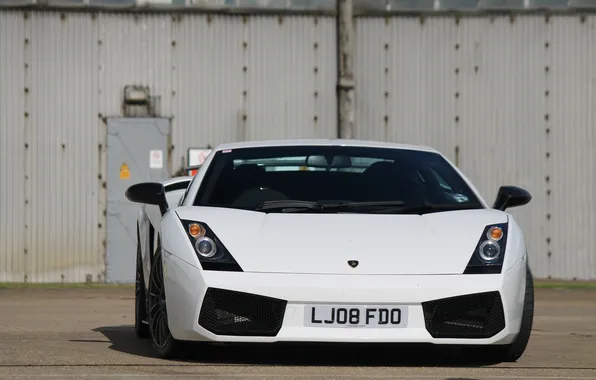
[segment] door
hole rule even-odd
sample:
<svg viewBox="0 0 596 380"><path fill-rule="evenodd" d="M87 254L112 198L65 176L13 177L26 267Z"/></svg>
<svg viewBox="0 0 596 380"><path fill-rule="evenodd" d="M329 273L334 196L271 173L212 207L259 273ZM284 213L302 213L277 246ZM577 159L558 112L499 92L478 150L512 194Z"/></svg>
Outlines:
<svg viewBox="0 0 596 380"><path fill-rule="evenodd" d="M107 282L128 283L135 283L136 249L137 240L136 226L137 214L141 204L129 202L125 196L125 192L128 187L136 183L148 181L163 181L169 177L167 157L170 129L170 120L163 118L109 118L107 125L107 215L106 278Z"/></svg>

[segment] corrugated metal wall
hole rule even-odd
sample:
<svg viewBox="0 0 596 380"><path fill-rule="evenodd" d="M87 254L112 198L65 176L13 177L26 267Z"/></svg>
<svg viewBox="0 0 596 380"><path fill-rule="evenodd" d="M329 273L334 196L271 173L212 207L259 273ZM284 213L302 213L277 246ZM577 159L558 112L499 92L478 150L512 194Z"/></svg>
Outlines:
<svg viewBox="0 0 596 380"><path fill-rule="evenodd" d="M105 127L100 117L119 115L122 90L126 84L147 84L161 99L161 114L173 117L173 169L178 169L188 147L215 145L225 141L294 137L334 137L336 133L336 39L334 18L307 16L220 16L200 14L36 13L0 11L0 246L0 281L75 282L104 279ZM437 17L424 19L394 16L387 18L358 18L356 24L357 138L428 144L439 148L468 173L488 200L492 200L501 184L517 184L530 190L535 198L528 207L513 210L525 230L534 271L538 277L596 279L596 258L587 241L594 226L595 196L593 111L596 70L594 54L596 16L554 16L547 20L542 16L469 18Z"/></svg>
<svg viewBox="0 0 596 380"><path fill-rule="evenodd" d="M25 256L24 252L25 236L25 194L24 190L25 126L24 74L25 54L23 47L22 16L19 12L0 13L0 281L22 281L25 273Z"/></svg>
<svg viewBox="0 0 596 380"><path fill-rule="evenodd" d="M529 206L511 210L525 230L528 248L535 275L542 277L596 279L596 251L591 247L590 236L595 227L596 197L592 194L596 186L595 122L596 106L596 16L545 16L466 18L442 17L422 19L417 17L373 18L359 18L357 24L357 137L361 138L427 144L441 150L471 177L487 200L493 202L500 185L513 184L527 188L534 196Z"/></svg>
<svg viewBox="0 0 596 380"><path fill-rule="evenodd" d="M332 17L235 16L152 14L29 12L0 11L0 281L61 282L84 282L89 274L95 282L103 280L105 268L105 187L105 125L100 117L120 115L122 90L127 83L149 85L153 94L160 96L161 114L173 117L173 170L179 169L189 147L213 146L226 141L291 137L335 137L335 80L336 76L335 23Z"/></svg>
<svg viewBox="0 0 596 380"><path fill-rule="evenodd" d="M25 276L28 281L36 282L85 281L85 274L92 274L95 280L103 266L98 241L98 145L99 139L97 115L99 111L97 71L97 49L93 41L97 39L97 29L89 14L67 14L62 19L60 14L31 13L26 19L21 15L21 23L24 36L14 39L15 43L21 43L25 52L25 67L17 67L15 72L24 72L26 93L25 144L27 148L25 154L25 213L26 235Z"/></svg>
<svg viewBox="0 0 596 380"><path fill-rule="evenodd" d="M544 89L550 94L546 101L548 118L543 129L550 131L545 137L548 148L552 153L546 166L548 179L542 179L550 191L548 206L550 233L549 251L553 252L548 268L549 272L558 277L596 278L596 252L591 243L591 234L596 228L594 216L596 212L596 151L594 147L596 143L596 17L591 16L582 23L579 17L572 17L552 19L548 29L548 35L550 44L545 55L546 61L545 68L549 68Z"/></svg>
<svg viewBox="0 0 596 380"><path fill-rule="evenodd" d="M336 75L335 22L333 18L259 16L243 17L190 15L174 22L173 54L175 63L173 69L173 109L176 121L174 143L180 156L190 146L203 146L224 141L257 140L273 138L334 137L336 133L335 89Z"/></svg>

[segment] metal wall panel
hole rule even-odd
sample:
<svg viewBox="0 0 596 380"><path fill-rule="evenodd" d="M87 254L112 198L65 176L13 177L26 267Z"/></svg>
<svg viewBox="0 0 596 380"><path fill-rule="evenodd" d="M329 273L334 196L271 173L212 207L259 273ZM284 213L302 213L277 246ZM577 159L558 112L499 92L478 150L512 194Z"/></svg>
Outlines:
<svg viewBox="0 0 596 380"><path fill-rule="evenodd" d="M172 71L173 77L172 85L174 118L172 125L173 142L176 152L173 164L179 166L183 165L180 161L189 147L203 147L209 145L214 146L223 141L235 141L241 138L244 78L243 67L243 41L246 39L242 17L223 17L208 15L186 15L173 23L176 45L172 53L176 64Z"/></svg>
<svg viewBox="0 0 596 380"><path fill-rule="evenodd" d="M173 171L179 169L188 147L218 144L227 141L292 137L332 137L335 133L335 39L333 18L314 18L310 16L279 17L158 14L23 12L2 11L2 50L13 55L2 55L1 154L14 159L2 161L2 223L1 281L60 282L83 282L90 276L94 282L105 277L106 127L102 117L121 115L121 103L124 86L130 84L147 85L159 99L160 115L173 117Z"/></svg>
<svg viewBox="0 0 596 380"><path fill-rule="evenodd" d="M594 216L596 212L596 152L594 148L596 141L596 16L587 17L583 23L579 15L573 17L550 18L549 30L542 43L549 43L548 48L544 48L546 60L543 70L550 95L547 100L549 119L545 126L550 129L548 140L551 156L548 161L547 170L548 182L543 181L551 192L549 203L550 223L550 244L549 249L552 253L550 268L553 277L568 278L596 278L596 252L592 246L591 236L596 227ZM547 66L549 71L545 72Z"/></svg>
<svg viewBox="0 0 596 380"><path fill-rule="evenodd" d="M331 137L336 135L335 86L336 76L335 23L333 18L318 17L236 16L186 15L174 23L175 36L173 94L174 114L173 131L176 159L181 158L189 147L215 146L225 141L257 140L274 138Z"/></svg>
<svg viewBox="0 0 596 380"><path fill-rule="evenodd" d="M337 78L335 59L336 55L334 27L335 23L334 18L290 17L262 17L251 18L246 30L249 44L245 55L247 72L246 81L247 96L246 101L248 132L244 140L256 140L272 138L282 138L335 137L337 131L335 103L335 85Z"/></svg>
<svg viewBox="0 0 596 380"><path fill-rule="evenodd" d="M24 97L24 36L24 22L21 12L1 12L0 17L0 281L23 281L25 270L24 264L25 254L24 248L25 242L25 224L24 211L25 207L24 188L25 175L24 164L25 153L24 114L25 110Z"/></svg>
<svg viewBox="0 0 596 380"><path fill-rule="evenodd" d="M596 257L587 240L594 225L592 216L596 210L593 190L596 184L594 168L594 98L596 75L593 49L595 17L590 15L583 24L579 16L525 16L512 19L505 17L455 19L450 17L425 18L423 24L419 18L357 19L357 137L426 144L437 148L455 162L476 184L487 201L492 202L500 185L514 184L527 188L534 197L528 206L510 210L525 231L530 258L535 275L540 277L596 279Z"/></svg>
<svg viewBox="0 0 596 380"><path fill-rule="evenodd" d="M84 282L88 273L95 281L104 269L103 257L98 240L98 180L99 108L97 70L98 63L96 21L88 14L30 13L25 26L28 42L25 46L26 59L29 66L25 71L28 82L29 114L26 135L28 145L26 161L27 180L25 192L29 200L26 213L27 254L26 267L27 280L31 282Z"/></svg>
<svg viewBox="0 0 596 380"><path fill-rule="evenodd" d="M98 24L99 34L94 41L89 41L91 46L98 47L99 52L97 56L96 65L99 71L99 93L100 109L103 116L121 116L121 107L124 85L142 85L149 86L152 95L160 97L160 111L163 116L172 116L172 105L171 84L175 69L172 62L172 53L174 41L172 37L172 15L160 14L146 14L142 15L124 14L100 14Z"/></svg>
<svg viewBox="0 0 596 380"><path fill-rule="evenodd" d="M433 25L421 25L418 18L399 18L377 19L362 18L357 21L355 70L356 80L356 137L373 140L418 143L434 146L452 159L456 140L454 132L454 92L456 80L453 71L455 56L452 43L457 33L455 25L441 19L433 20Z"/></svg>
<svg viewBox="0 0 596 380"><path fill-rule="evenodd" d="M456 91L460 93L456 103L456 133L460 150L460 166L478 186L486 200L492 203L500 186L512 184L526 188L534 197L529 205L511 211L525 232L532 271L541 278L552 274L548 264L546 240L550 228L546 216L548 206L544 186L547 146L543 117L545 113L543 55L544 49L542 40L547 31L541 18L531 17L515 19L513 24L508 17L499 17L492 21L488 19L472 19L459 25L457 39L454 43L458 44L456 67L451 70L458 68Z"/></svg>
<svg viewBox="0 0 596 380"><path fill-rule="evenodd" d="M306 16L224 16L192 14L45 13L2 10L0 18L0 144L0 281L75 282L103 279L105 264L105 125L98 116L120 116L122 91L126 84L148 85L161 99L161 115L173 117L173 170L179 169L188 147L215 145L225 141L296 137L333 137L336 133L336 76L335 23L334 18ZM358 18L356 32L356 138L427 144L438 148L469 175L489 202L493 200L500 184L517 184L530 190L535 197L529 206L511 210L525 230L533 268L537 277L596 278L596 258L587 241L594 226L596 176L593 151L596 75L594 45L596 16L545 16L497 17L426 17Z"/></svg>

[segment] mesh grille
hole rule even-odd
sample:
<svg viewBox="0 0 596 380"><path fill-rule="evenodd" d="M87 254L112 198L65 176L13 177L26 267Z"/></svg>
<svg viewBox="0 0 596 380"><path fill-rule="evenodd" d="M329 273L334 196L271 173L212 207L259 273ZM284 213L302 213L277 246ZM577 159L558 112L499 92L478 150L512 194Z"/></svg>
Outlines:
<svg viewBox="0 0 596 380"><path fill-rule="evenodd" d="M258 295L214 288L208 288L201 309L199 320L199 324L209 331L217 335L248 336L276 336L281 328L285 312L287 301Z"/></svg>
<svg viewBox="0 0 596 380"><path fill-rule="evenodd" d="M435 338L489 338L495 335L505 328L505 322L502 301L499 292L493 292L481 293L436 300L422 303L426 327L430 334Z"/></svg>

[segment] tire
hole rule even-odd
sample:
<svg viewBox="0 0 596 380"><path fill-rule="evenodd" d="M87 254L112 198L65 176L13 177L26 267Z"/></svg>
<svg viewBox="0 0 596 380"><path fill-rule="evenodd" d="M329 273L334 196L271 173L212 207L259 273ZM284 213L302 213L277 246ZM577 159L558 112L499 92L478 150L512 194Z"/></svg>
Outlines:
<svg viewBox="0 0 596 380"><path fill-rule="evenodd" d="M464 349L465 353L482 360L486 360L502 362L514 362L521 358L527 347L531 334L533 324L534 310L534 288L533 277L529 266L527 266L526 273L526 288L524 302L524 308L522 314L522 319L519 333L515 339L511 344L498 346L485 346L477 348L467 347Z"/></svg>
<svg viewBox="0 0 596 380"><path fill-rule="evenodd" d="M157 252L151 270L149 285L148 309L149 313L149 329L153 347L156 351L159 357L166 359L180 358L185 356L185 342L177 340L171 335L168 324L163 273L163 264L160 246L158 242Z"/></svg>
<svg viewBox="0 0 596 380"><path fill-rule="evenodd" d="M143 268L141 255L139 234L138 227L137 229L137 244L136 267L135 296L135 333L138 338L142 339L146 339L150 337L149 326L147 322L146 294Z"/></svg>

